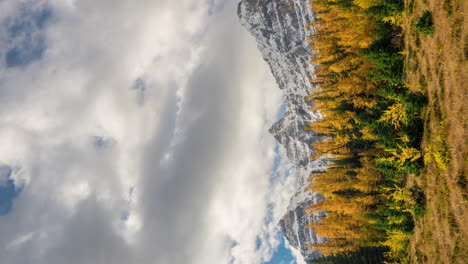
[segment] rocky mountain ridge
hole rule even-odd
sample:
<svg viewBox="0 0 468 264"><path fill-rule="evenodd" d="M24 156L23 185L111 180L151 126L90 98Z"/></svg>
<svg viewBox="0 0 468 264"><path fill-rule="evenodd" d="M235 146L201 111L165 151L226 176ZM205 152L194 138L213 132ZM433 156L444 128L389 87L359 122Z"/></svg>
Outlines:
<svg viewBox="0 0 468 264"><path fill-rule="evenodd" d="M324 242L325 238L315 235L312 229L306 228L308 224L315 222L323 217L323 213L319 213L308 216L304 213L304 208L325 198L321 194L306 191L307 179L311 172L324 170L327 162L323 159L311 161L310 157L313 152L311 144L321 138L312 131L303 130L308 124L321 118L320 113L310 111L310 104L304 101L304 97L314 88L310 80L314 73L314 66L309 62L313 52L306 39L313 31L307 26L314 20L314 15L308 6L309 0L241 0L238 6L238 15L241 23L256 39L258 48L261 52L264 59L268 64L279 87L284 93L284 102L286 109L285 115L268 130L285 149L289 160L295 166L298 190L292 197L287 211L279 222L280 227L290 245L301 251L305 259L310 259L318 257L319 253L308 250L304 245Z"/></svg>

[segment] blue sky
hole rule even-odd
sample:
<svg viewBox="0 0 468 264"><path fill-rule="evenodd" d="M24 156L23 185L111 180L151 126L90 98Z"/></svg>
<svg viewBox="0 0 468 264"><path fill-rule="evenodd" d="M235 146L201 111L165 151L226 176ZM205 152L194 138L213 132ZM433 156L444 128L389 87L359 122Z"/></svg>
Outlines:
<svg viewBox="0 0 468 264"><path fill-rule="evenodd" d="M13 207L13 203L15 199L21 192L21 188L15 186L14 181L10 178L12 171L8 166L0 165L0 216L6 215L11 211Z"/></svg>
<svg viewBox="0 0 468 264"><path fill-rule="evenodd" d="M263 262L266 264L295 264L297 263L295 257L292 256L290 249L287 248L285 244L285 240L283 235L279 234L278 236L281 241L281 243L276 250L271 260L267 262Z"/></svg>
<svg viewBox="0 0 468 264"><path fill-rule="evenodd" d="M14 199L17 197L20 192L19 190L15 188L14 181L13 181L9 179L5 184L1 184L0 187L0 216L6 214L10 212L13 206Z"/></svg>
<svg viewBox="0 0 468 264"><path fill-rule="evenodd" d="M45 50L45 37L41 31L52 17L52 12L50 9L46 8L35 10L28 9L26 4L20 7L19 15L11 19L10 24L8 27L9 43L6 45L11 47L7 51L5 57L5 62L7 67L12 67L25 66L33 61L41 58Z"/></svg>

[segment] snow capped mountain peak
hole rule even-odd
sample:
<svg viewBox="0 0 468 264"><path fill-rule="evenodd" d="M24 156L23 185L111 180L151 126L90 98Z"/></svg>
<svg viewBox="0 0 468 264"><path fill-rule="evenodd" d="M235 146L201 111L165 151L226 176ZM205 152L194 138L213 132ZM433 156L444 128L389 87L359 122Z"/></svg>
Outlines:
<svg viewBox="0 0 468 264"><path fill-rule="evenodd" d="M308 177L311 172L326 169L326 160L322 159L311 161L310 157L314 151L310 143L321 139L316 133L304 129L308 124L321 118L320 113L308 110L312 107L308 102L304 102L304 98L314 88L310 80L314 73L315 67L310 61L313 51L306 40L313 30L306 26L314 20L314 15L308 6L308 0L242 0L238 7L238 15L241 23L255 38L264 59L268 64L275 79L280 89L284 90L284 102L286 109L285 115L268 130L285 149L289 160L297 168L293 176L297 177L298 189L291 199L288 209L279 223L282 231L290 245L300 250L306 259L316 258L321 254L308 250L304 245L324 242L324 238L315 235L312 229L306 228L305 226L322 218L325 213L318 213L309 216L304 212L304 208L325 198L321 195L306 190Z"/></svg>

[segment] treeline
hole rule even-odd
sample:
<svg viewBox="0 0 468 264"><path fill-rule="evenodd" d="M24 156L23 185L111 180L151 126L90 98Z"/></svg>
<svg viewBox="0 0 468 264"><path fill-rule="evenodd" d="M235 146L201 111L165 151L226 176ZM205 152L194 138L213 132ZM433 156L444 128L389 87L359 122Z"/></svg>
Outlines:
<svg viewBox="0 0 468 264"><path fill-rule="evenodd" d="M327 238L327 243L310 245L311 248L320 250L324 255L336 256L340 254L347 256L364 248L386 248L385 256L388 262L404 263L407 255L407 245L414 225L413 217L423 213L423 194L417 189L410 190L405 187L405 179L408 174L418 175L423 163L420 148L422 133L422 120L421 113L426 99L421 95L410 92L403 80L403 60L399 22L404 3L400 0L315 0L310 4L318 20L309 25L317 30L309 39L313 49L317 51L311 61L318 66L312 82L318 86L305 100L313 100L313 110L318 110L325 116L322 120L310 124L309 129L328 135L328 140L313 143L316 152L312 159L327 155L331 161L327 171L310 175L310 189L325 195L327 199L309 206L306 210L310 213L318 211L328 211L327 217L310 226L318 234Z"/></svg>

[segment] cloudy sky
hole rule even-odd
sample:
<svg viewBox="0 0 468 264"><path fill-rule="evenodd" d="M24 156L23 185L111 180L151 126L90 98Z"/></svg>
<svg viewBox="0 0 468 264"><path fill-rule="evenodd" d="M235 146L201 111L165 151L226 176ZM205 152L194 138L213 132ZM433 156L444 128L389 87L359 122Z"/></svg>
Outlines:
<svg viewBox="0 0 468 264"><path fill-rule="evenodd" d="M217 264L296 263L295 252L289 249L276 226L295 187L293 178L288 176L291 169L281 150L267 130L281 115L281 94L258 50L254 39L240 26L236 14L237 0L0 0L0 260L6 264L104 264L135 263L176 264Z"/></svg>

